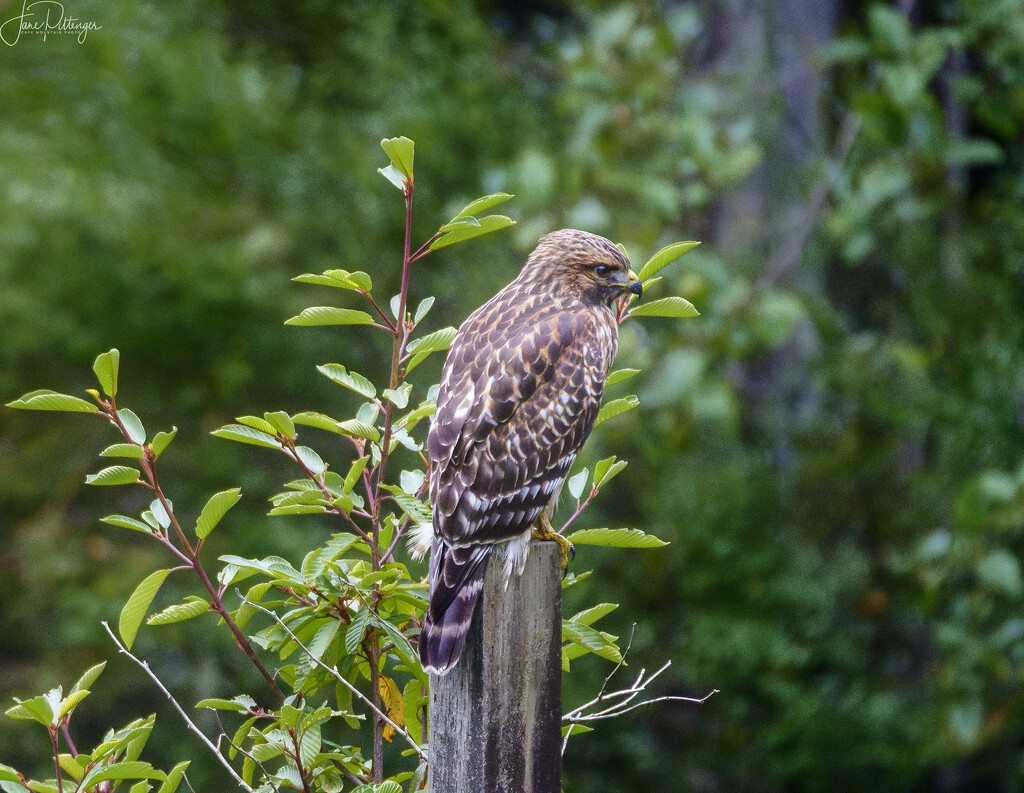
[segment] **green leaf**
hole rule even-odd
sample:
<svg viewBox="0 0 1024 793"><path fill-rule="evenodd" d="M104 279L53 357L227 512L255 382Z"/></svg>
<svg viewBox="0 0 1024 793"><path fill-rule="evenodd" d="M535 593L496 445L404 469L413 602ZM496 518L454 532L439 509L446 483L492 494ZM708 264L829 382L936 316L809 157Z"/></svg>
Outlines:
<svg viewBox="0 0 1024 793"><path fill-rule="evenodd" d="M61 688L52 689L47 695L41 695L28 700L15 699L16 704L4 712L10 719L22 720L31 720L48 727L56 721L56 716L61 697Z"/></svg>
<svg viewBox="0 0 1024 793"><path fill-rule="evenodd" d="M224 516L238 501L241 497L241 488L233 488L228 490L217 493L211 497L203 508L196 523L195 532L198 538L203 539L208 535Z"/></svg>
<svg viewBox="0 0 1024 793"><path fill-rule="evenodd" d="M158 779L162 775L154 769L149 763L141 761L130 761L104 765L98 765L82 780L81 789L91 788L102 781L111 780L118 780L138 778L147 778Z"/></svg>
<svg viewBox="0 0 1024 793"><path fill-rule="evenodd" d="M573 616L569 621L580 625L589 626L604 616L618 608L618 604L608 603L601 603L580 612Z"/></svg>
<svg viewBox="0 0 1024 793"><path fill-rule="evenodd" d="M586 485L589 474L589 468L584 468L578 473L574 475L567 480L567 486L569 491L573 498L578 499L580 498Z"/></svg>
<svg viewBox="0 0 1024 793"><path fill-rule="evenodd" d="M272 436L276 436L277 430L275 426L265 419L257 416L243 416L236 417L236 421L240 424L263 433L268 434Z"/></svg>
<svg viewBox="0 0 1024 793"><path fill-rule="evenodd" d="M74 708L85 698L91 693L88 689L82 689L71 692L66 698L61 701L59 710L56 715L56 720L60 721L73 712Z"/></svg>
<svg viewBox="0 0 1024 793"><path fill-rule="evenodd" d="M229 424L211 432L213 436L242 443L280 449L283 445L273 436L239 424Z"/></svg>
<svg viewBox="0 0 1024 793"><path fill-rule="evenodd" d="M383 390L382 394L398 408L403 410L408 404L409 398L412 388L412 382L405 382L396 389L392 389L388 388Z"/></svg>
<svg viewBox="0 0 1024 793"><path fill-rule="evenodd" d="M264 414L264 418L274 429L278 433L287 437L292 437L296 434L294 424L290 416L285 411L276 411L274 412L268 412Z"/></svg>
<svg viewBox="0 0 1024 793"><path fill-rule="evenodd" d="M171 771L167 773L167 777L159 789L158 793L175 793L186 770L190 766L190 761L182 761L174 766Z"/></svg>
<svg viewBox="0 0 1024 793"><path fill-rule="evenodd" d="M7 407L18 409L48 411L79 412L88 412L95 413L100 411L96 405L79 398L45 389L40 389L26 394L17 400L7 403Z"/></svg>
<svg viewBox="0 0 1024 793"><path fill-rule="evenodd" d="M100 521L111 525L152 534L152 528L143 522L128 516L117 514L113 514L100 519Z"/></svg>
<svg viewBox="0 0 1024 793"><path fill-rule="evenodd" d="M369 609L364 607L357 612L352 617L346 631L344 643L346 652L349 656L354 656L358 652L359 646L369 618Z"/></svg>
<svg viewBox="0 0 1024 793"><path fill-rule="evenodd" d="M146 439L146 433L143 424L134 412L128 409L121 409L116 411L120 420L132 441L140 445L144 443Z"/></svg>
<svg viewBox="0 0 1024 793"><path fill-rule="evenodd" d="M372 382L362 375L356 372L347 370L345 366L333 363L329 363L317 367L318 371L331 380L361 395L367 399L373 399L376 394L376 390Z"/></svg>
<svg viewBox="0 0 1024 793"><path fill-rule="evenodd" d="M292 417L294 423L312 427L337 433L338 420L321 413L309 411L293 415Z"/></svg>
<svg viewBox="0 0 1024 793"><path fill-rule="evenodd" d="M106 661L97 664L87 670L76 682L69 693L74 693L81 690L87 690L95 681L104 670L106 665Z"/></svg>
<svg viewBox="0 0 1024 793"><path fill-rule="evenodd" d="M500 193L495 193L477 199L470 203L451 220L458 220L464 218L472 217L479 213L487 210L514 197L514 194Z"/></svg>
<svg viewBox="0 0 1024 793"><path fill-rule="evenodd" d="M595 427L616 416L634 409L639 406L639 399L634 395L614 400L602 406L595 421Z"/></svg>
<svg viewBox="0 0 1024 793"><path fill-rule="evenodd" d="M159 499L155 499L150 504L150 512L161 528L166 529L170 527L171 522L169 514ZM169 501L168 503L173 511L173 505Z"/></svg>
<svg viewBox="0 0 1024 793"><path fill-rule="evenodd" d="M116 396L118 381L119 357L119 351L115 348L108 352L100 355L94 360L93 369L104 392L110 397Z"/></svg>
<svg viewBox="0 0 1024 793"><path fill-rule="evenodd" d="M419 323L427 314L434 303L436 299L432 296L428 296L420 302L414 314L414 322Z"/></svg>
<svg viewBox="0 0 1024 793"><path fill-rule="evenodd" d="M153 452L154 456L158 458L173 440L177 432L177 427L172 427L171 433L162 432L158 432L151 442L150 446Z"/></svg>
<svg viewBox="0 0 1024 793"><path fill-rule="evenodd" d="M413 340L407 345L406 352L411 355L415 354L436 352L449 349L457 333L455 328L449 326Z"/></svg>
<svg viewBox="0 0 1024 793"><path fill-rule="evenodd" d="M105 486L129 484L137 482L141 475L140 471L134 468L123 466L112 466L102 470L95 474L87 475L84 483L99 486Z"/></svg>
<svg viewBox="0 0 1024 793"><path fill-rule="evenodd" d="M627 463L626 461L617 460L614 455L601 461L595 465L594 476L594 486L598 488L613 478L626 467Z"/></svg>
<svg viewBox="0 0 1024 793"><path fill-rule="evenodd" d="M248 712L248 706L235 700L230 700L219 698L208 698L200 701L194 706L197 710L206 708L218 710L225 710L237 712Z"/></svg>
<svg viewBox="0 0 1024 793"><path fill-rule="evenodd" d="M321 749L321 726L318 724L310 727L303 732L299 745L299 749L300 761L304 768L308 768L312 767Z"/></svg>
<svg viewBox="0 0 1024 793"><path fill-rule="evenodd" d="M699 316L699 312L689 301L681 297L673 296L653 301L639 304L629 312L629 316L649 316L679 318L687 318Z"/></svg>
<svg viewBox="0 0 1024 793"><path fill-rule="evenodd" d="M164 569L156 571L148 576L139 584L122 609L120 616L118 629L126 648L130 650L138 630L155 595L171 570Z"/></svg>
<svg viewBox="0 0 1024 793"><path fill-rule="evenodd" d="M342 269L325 270L323 274L305 274L294 277L293 281L353 290L372 291L372 281L367 273L359 271L351 273Z"/></svg>
<svg viewBox="0 0 1024 793"><path fill-rule="evenodd" d="M619 529L598 528L576 531L567 537L575 545L593 545L606 547L643 549L661 547L669 544L653 535L649 535L638 529Z"/></svg>
<svg viewBox="0 0 1024 793"><path fill-rule="evenodd" d="M319 475L326 471L327 467L325 463L316 451L309 447L305 446L296 446L294 450L296 455L305 467L314 475Z"/></svg>
<svg viewBox="0 0 1024 793"><path fill-rule="evenodd" d="M514 225L515 221L505 216L495 215L490 215L479 219L477 226L467 224L454 227L435 240L430 246L430 250L434 250L499 230Z"/></svg>
<svg viewBox="0 0 1024 793"><path fill-rule="evenodd" d="M606 387L611 386L631 378L640 373L640 369L622 368L611 372L608 376L605 383Z"/></svg>
<svg viewBox="0 0 1024 793"><path fill-rule="evenodd" d="M0 762L0 781L6 781L20 783L21 778L15 769Z"/></svg>
<svg viewBox="0 0 1024 793"><path fill-rule="evenodd" d="M347 493L352 491L359 480L369 461L369 456L364 456L353 461L343 483L342 491Z"/></svg>
<svg viewBox="0 0 1024 793"><path fill-rule="evenodd" d="M368 313L358 310L326 306L318 306L305 309L298 315L287 320L284 324L300 326L351 325L373 324L374 320Z"/></svg>
<svg viewBox="0 0 1024 793"><path fill-rule="evenodd" d="M389 165L383 168L378 168L378 172L380 173L394 185L404 192L405 186L405 179L400 170L393 165Z"/></svg>
<svg viewBox="0 0 1024 793"><path fill-rule="evenodd" d="M204 599L194 596L188 596L183 603L171 605L160 612L152 616L146 621L148 625L161 625L179 622L194 618L209 611L209 603Z"/></svg>
<svg viewBox="0 0 1024 793"><path fill-rule="evenodd" d="M601 657L616 663L622 660L620 651L615 643L615 637L587 626L563 620L562 635L563 642L567 641L581 645Z"/></svg>
<svg viewBox="0 0 1024 793"><path fill-rule="evenodd" d="M561 735L563 738L568 734L583 734L588 732L592 732L594 728L581 724L569 724L561 728Z"/></svg>
<svg viewBox="0 0 1024 793"><path fill-rule="evenodd" d="M340 422L336 425L339 433L352 437L359 437L376 443L380 441L380 433L375 427L355 419L351 419L346 421Z"/></svg>
<svg viewBox="0 0 1024 793"><path fill-rule="evenodd" d="M109 446L100 452L99 456L108 457L120 457L136 459L142 459L144 452L143 447L135 444L127 443L118 443Z"/></svg>
<svg viewBox="0 0 1024 793"><path fill-rule="evenodd" d="M406 137L403 136L381 140L381 146L390 159L391 163L406 179L411 180L413 176L414 152L414 142Z"/></svg>
<svg viewBox="0 0 1024 793"><path fill-rule="evenodd" d="M686 241L672 244L663 248L651 257L638 274L641 283L675 260L699 245L698 241Z"/></svg>

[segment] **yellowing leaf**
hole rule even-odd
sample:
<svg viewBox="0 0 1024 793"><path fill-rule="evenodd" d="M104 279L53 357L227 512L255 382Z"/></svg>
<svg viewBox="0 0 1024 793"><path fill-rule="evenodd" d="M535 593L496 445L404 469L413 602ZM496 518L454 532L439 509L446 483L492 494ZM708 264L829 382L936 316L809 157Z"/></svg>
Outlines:
<svg viewBox="0 0 1024 793"><path fill-rule="evenodd" d="M390 720L400 727L405 727L405 707L403 695L394 680L384 675L379 675L379 690L383 705L383 710ZM383 732L384 739L391 742L395 734L395 729L389 724L385 724Z"/></svg>

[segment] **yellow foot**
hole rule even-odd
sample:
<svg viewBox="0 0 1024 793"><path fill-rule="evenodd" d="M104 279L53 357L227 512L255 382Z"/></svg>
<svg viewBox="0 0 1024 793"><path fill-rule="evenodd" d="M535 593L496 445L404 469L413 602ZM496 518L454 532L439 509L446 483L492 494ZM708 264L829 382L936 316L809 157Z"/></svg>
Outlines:
<svg viewBox="0 0 1024 793"><path fill-rule="evenodd" d="M569 560L575 556L575 549L570 541L555 531L551 525L550 520L545 511L538 520L533 529L533 537L540 540L550 541L554 541L558 543L560 547L561 559L561 567L563 574L567 571Z"/></svg>

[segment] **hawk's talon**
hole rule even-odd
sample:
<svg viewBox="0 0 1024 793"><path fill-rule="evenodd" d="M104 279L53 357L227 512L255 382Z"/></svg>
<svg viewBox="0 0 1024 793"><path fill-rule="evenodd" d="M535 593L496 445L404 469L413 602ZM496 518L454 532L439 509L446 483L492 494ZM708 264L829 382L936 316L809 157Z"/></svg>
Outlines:
<svg viewBox="0 0 1024 793"><path fill-rule="evenodd" d="M566 538L555 531L551 525L549 516L544 511L534 527L532 536L536 539L544 541L553 541L559 544L561 557L560 564L564 578L567 573L569 561L575 557L575 549L573 544Z"/></svg>

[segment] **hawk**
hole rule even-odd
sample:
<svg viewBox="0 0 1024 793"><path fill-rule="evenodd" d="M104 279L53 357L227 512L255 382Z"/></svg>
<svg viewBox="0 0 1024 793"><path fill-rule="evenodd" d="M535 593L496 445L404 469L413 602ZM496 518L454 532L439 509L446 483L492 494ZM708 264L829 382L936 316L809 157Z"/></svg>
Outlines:
<svg viewBox="0 0 1024 793"><path fill-rule="evenodd" d="M418 646L424 669L444 675L460 658L490 557L496 553L504 567L505 581L524 569L531 536L560 541L564 569L570 544L552 529L546 510L557 494L577 454L592 429L599 409L606 376L617 349L617 321L610 304L627 292L640 296L642 287L623 252L605 238L578 230L559 230L543 236L518 277L467 318L456 335L445 364L427 445L431 463L429 486L433 528L429 580L429 604Z"/></svg>

